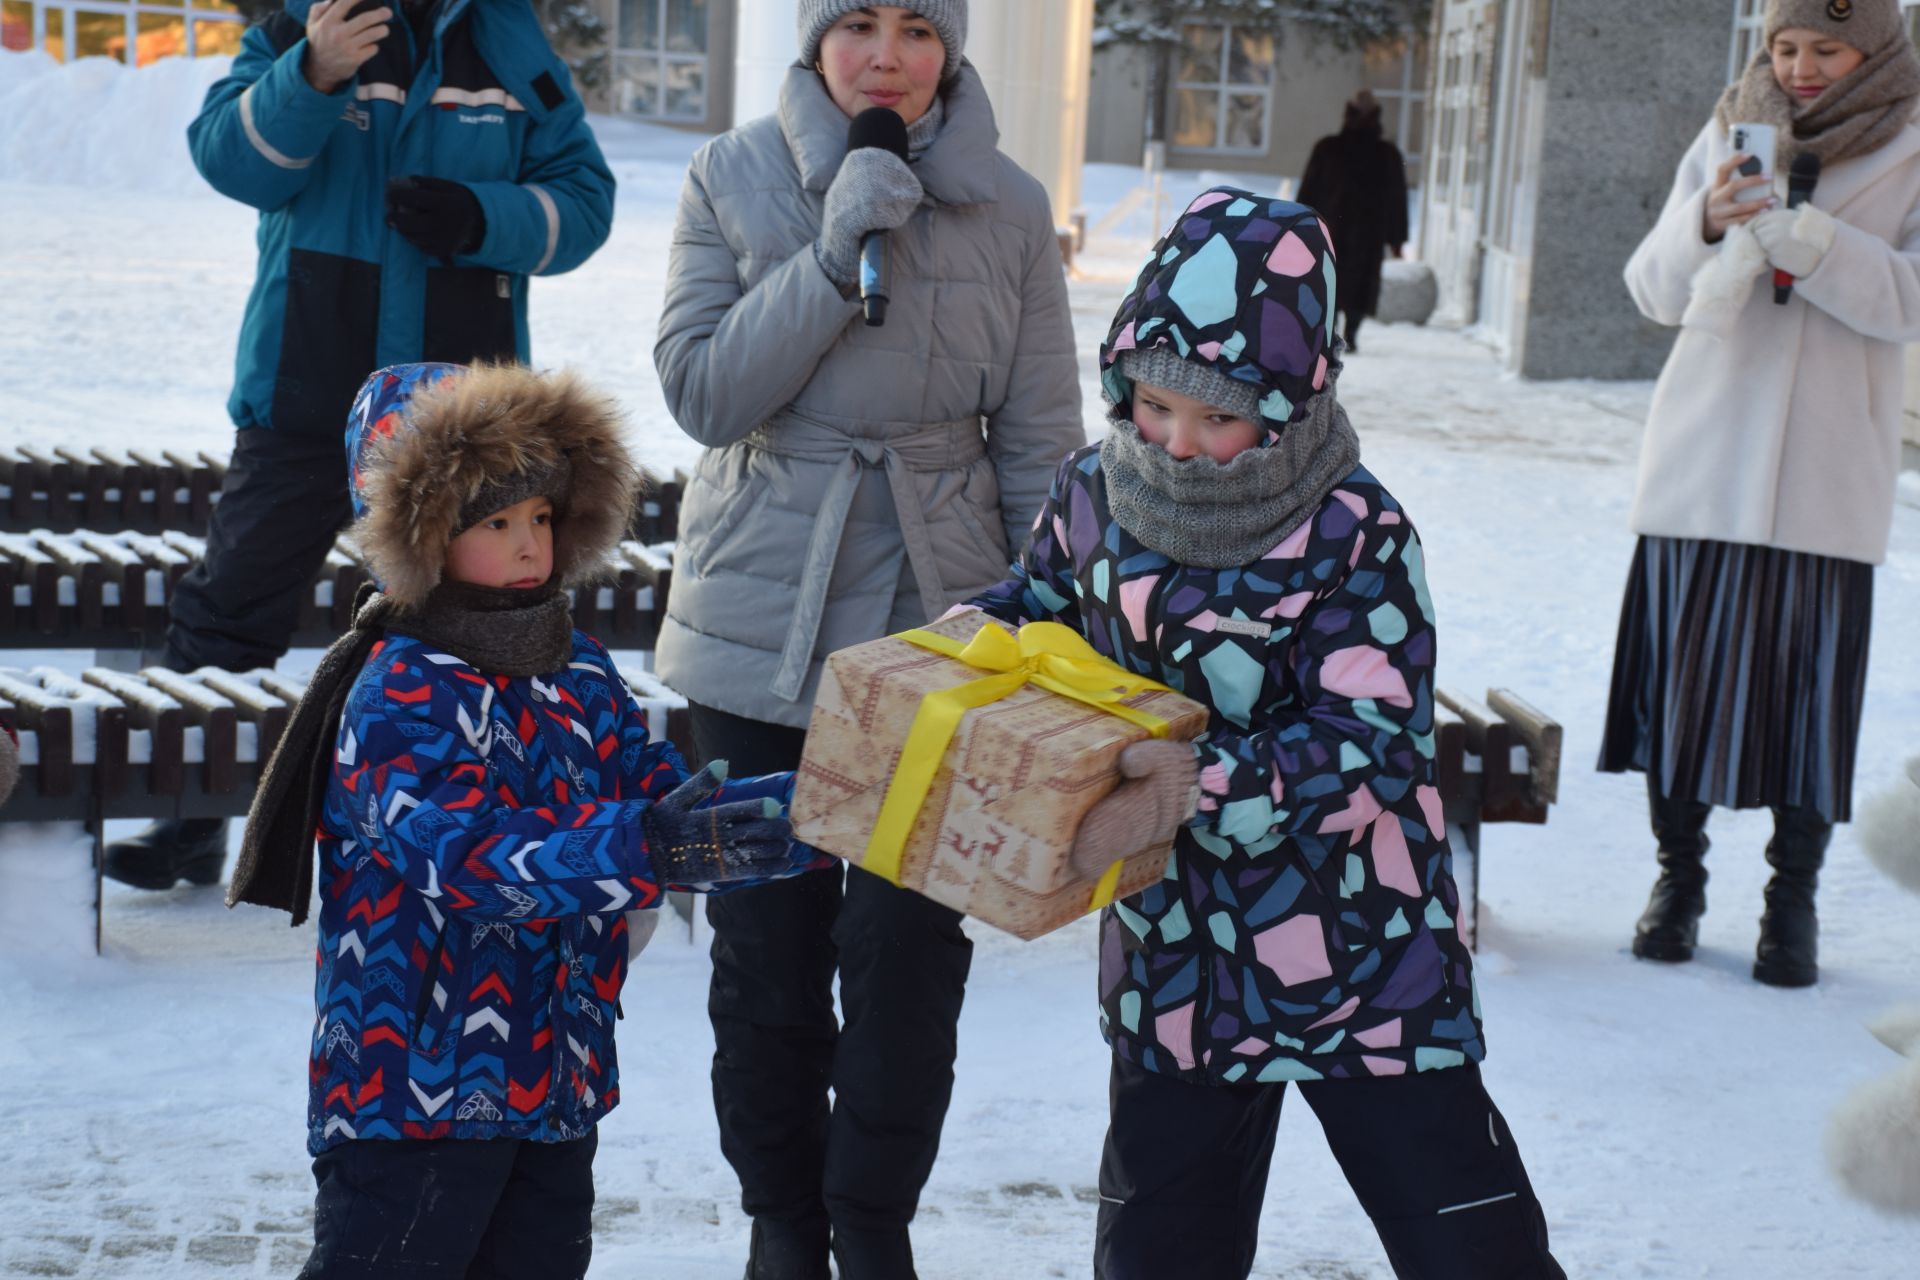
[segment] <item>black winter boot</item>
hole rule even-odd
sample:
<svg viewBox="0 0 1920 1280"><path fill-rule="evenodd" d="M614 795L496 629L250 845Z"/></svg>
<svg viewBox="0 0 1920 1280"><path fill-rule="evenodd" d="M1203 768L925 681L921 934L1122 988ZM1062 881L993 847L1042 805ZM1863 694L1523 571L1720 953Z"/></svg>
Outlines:
<svg viewBox="0 0 1920 1280"><path fill-rule="evenodd" d="M223 818L160 820L135 835L106 845L103 872L106 877L136 888L151 890L170 890L181 878L201 887L219 882L227 852L227 820Z"/></svg>
<svg viewBox="0 0 1920 1280"><path fill-rule="evenodd" d="M1766 859L1775 871L1765 891L1765 905L1752 975L1759 982L1781 987L1806 987L1817 982L1817 921L1814 907L1817 879L1832 832L1832 824L1811 808L1774 808L1775 833L1766 850Z"/></svg>
<svg viewBox="0 0 1920 1280"><path fill-rule="evenodd" d="M828 1256L830 1231L828 1219L823 1215L794 1220L758 1217L753 1219L750 1253L744 1280L829 1280Z"/></svg>
<svg viewBox="0 0 1920 1280"><path fill-rule="evenodd" d="M1710 844L1704 830L1712 806L1705 803L1662 796L1649 777L1650 822L1657 841L1657 859L1661 869L1644 912L1637 924L1631 953L1639 958L1667 962L1691 961L1697 941L1698 922L1706 907L1704 889L1708 874L1701 861Z"/></svg>
<svg viewBox="0 0 1920 1280"><path fill-rule="evenodd" d="M889 1230L867 1231L848 1231L836 1228L833 1237L833 1254L840 1280L917 1280L908 1230L902 1227Z"/></svg>

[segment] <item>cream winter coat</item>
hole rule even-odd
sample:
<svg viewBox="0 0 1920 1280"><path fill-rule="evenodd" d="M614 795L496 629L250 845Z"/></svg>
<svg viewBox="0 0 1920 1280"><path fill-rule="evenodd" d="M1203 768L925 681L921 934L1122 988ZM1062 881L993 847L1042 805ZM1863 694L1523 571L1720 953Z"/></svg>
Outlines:
<svg viewBox="0 0 1920 1280"><path fill-rule="evenodd" d="M791 70L776 113L711 140L694 157L680 204L655 358L666 400L681 428L708 447L684 497L675 578L658 647L659 674L692 701L753 719L804 727L825 653L924 622L1003 577L1064 456L1085 442L1065 276L1045 189L996 149L998 134L980 77L967 65L947 93L945 126L915 167L929 201L892 236L892 303L885 327L868 328L814 259L824 197L845 155L848 121L807 68Z"/></svg>
<svg viewBox="0 0 1920 1280"><path fill-rule="evenodd" d="M1821 177L1811 204L1833 217L1808 216L1794 234L1832 232L1831 249L1783 307L1773 302L1772 274L1750 232L1738 227L1717 246L1703 242L1703 210L1713 173L1731 152L1725 132L1711 121L1683 159L1666 208L1625 269L1626 282L1640 310L1653 321L1682 328L1656 389L1644 441L1632 526L1637 533L1756 544L1876 564L1885 558L1899 464L1906 343L1920 341L1920 121L1911 121L1892 142L1871 154L1831 165Z"/></svg>

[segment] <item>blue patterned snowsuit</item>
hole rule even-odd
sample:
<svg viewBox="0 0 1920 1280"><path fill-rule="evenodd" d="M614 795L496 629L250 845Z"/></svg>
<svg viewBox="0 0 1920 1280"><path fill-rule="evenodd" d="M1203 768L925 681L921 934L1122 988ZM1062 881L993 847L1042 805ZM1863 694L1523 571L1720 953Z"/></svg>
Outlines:
<svg viewBox="0 0 1920 1280"><path fill-rule="evenodd" d="M319 834L321 885L316 1020L310 1059L309 1148L313 1154L352 1138L525 1138L556 1142L584 1135L619 1099L613 1027L628 960L625 910L656 905L663 887L651 872L640 817L650 802L686 779L688 771L671 743L655 742L603 646L577 631L566 669L528 680L489 675L416 639L390 634L372 654L347 697ZM711 803L762 796L790 799L790 773L725 784ZM796 844L795 863L813 853Z"/></svg>

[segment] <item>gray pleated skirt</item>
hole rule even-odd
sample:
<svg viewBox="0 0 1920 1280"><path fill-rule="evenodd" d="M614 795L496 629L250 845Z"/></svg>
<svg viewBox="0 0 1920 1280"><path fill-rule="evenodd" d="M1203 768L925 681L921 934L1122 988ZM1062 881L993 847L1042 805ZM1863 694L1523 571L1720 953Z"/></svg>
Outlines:
<svg viewBox="0 0 1920 1280"><path fill-rule="evenodd" d="M1754 545L1642 536L1636 550L1622 607L1599 770L1648 772L1663 794L1733 808L1798 807L1815 809L1832 823L1849 820L1872 615L1873 567L1865 563Z"/></svg>

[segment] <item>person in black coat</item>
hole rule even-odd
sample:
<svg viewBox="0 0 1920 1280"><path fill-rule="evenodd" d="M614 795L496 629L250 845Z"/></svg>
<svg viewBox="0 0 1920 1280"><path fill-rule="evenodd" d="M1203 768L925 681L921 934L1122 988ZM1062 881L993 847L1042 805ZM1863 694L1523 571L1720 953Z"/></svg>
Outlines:
<svg viewBox="0 0 1920 1280"><path fill-rule="evenodd" d="M1363 320L1377 310L1383 259L1388 248L1399 258L1408 234L1407 194L1404 159L1398 148L1383 136L1381 107L1370 91L1363 90L1347 104L1342 132L1321 139L1314 146L1296 198L1320 212L1332 233L1339 276L1339 292L1347 353L1357 353L1357 335Z"/></svg>

